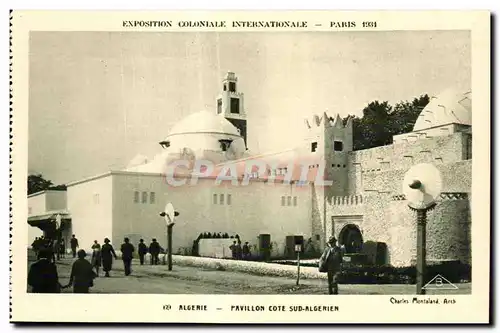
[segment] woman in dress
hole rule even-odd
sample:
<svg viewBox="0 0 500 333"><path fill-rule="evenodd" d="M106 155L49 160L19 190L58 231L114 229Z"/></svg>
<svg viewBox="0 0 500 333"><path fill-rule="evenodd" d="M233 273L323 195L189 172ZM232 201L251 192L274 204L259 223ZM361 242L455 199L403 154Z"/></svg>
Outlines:
<svg viewBox="0 0 500 333"><path fill-rule="evenodd" d="M110 240L107 238L104 239L104 244L101 249L101 257L103 269L105 273L105 277L110 277L109 272L112 268L112 264L113 258L117 259L117 256L112 245L110 244Z"/></svg>
<svg viewBox="0 0 500 333"><path fill-rule="evenodd" d="M99 270L101 266L102 261L101 258L101 247L99 243L95 239L93 247L92 248L93 251L91 261L92 267L96 269L95 270L97 277L99 276Z"/></svg>

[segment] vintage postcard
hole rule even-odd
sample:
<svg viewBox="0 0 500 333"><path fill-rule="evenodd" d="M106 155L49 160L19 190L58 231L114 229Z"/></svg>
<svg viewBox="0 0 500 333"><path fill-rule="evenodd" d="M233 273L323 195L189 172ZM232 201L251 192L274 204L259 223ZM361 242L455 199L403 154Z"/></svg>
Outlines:
<svg viewBox="0 0 500 333"><path fill-rule="evenodd" d="M485 11L425 12L386 11L178 12L159 11L139 12L15 11L11 13L12 216L11 221L11 322L283 323L490 323L490 13Z"/></svg>

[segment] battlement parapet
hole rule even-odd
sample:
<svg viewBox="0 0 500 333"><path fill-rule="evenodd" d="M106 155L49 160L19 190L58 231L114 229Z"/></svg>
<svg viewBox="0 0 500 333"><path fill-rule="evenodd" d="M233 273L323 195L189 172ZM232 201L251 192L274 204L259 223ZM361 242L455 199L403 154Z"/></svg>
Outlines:
<svg viewBox="0 0 500 333"><path fill-rule="evenodd" d="M344 122L339 113L337 113L335 117L329 117L325 111L321 116L316 114L311 117L313 118L307 119L307 117L304 121L308 129L319 128L321 127L326 128L332 127L333 128L352 128L352 117L349 117L344 126Z"/></svg>
<svg viewBox="0 0 500 333"><path fill-rule="evenodd" d="M332 204L335 205L358 205L363 204L363 196L361 195L350 195L348 196L336 196L332 198Z"/></svg>

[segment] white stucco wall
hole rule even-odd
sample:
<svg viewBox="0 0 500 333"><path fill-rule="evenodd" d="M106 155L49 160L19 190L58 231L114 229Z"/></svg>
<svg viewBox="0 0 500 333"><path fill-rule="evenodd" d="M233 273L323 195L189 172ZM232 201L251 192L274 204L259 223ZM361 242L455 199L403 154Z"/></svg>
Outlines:
<svg viewBox="0 0 500 333"><path fill-rule="evenodd" d="M28 196L28 216L30 216L42 214L46 212L45 205L45 192L41 192ZM35 238L39 237L43 234L41 230L37 227L33 227L28 224L27 229L28 227L27 240L27 245L30 246Z"/></svg>
<svg viewBox="0 0 500 333"><path fill-rule="evenodd" d="M163 248L166 244L166 226L163 218L159 216L159 213L164 210L166 199L166 187L163 176L159 174L145 174L120 172L113 175L113 223L112 242L117 249L123 241L123 237L129 237L132 244L136 247L140 238L143 238L147 246L151 241L155 237ZM142 204L142 193L147 192L147 202ZM134 193L136 190L139 194L139 202L134 202ZM153 191L155 198L154 203L151 203L151 194Z"/></svg>
<svg viewBox="0 0 500 333"><path fill-rule="evenodd" d="M102 244L105 237L112 238L112 200L113 196L112 189L112 176L108 174L94 179L69 186L67 190L67 205L72 217L71 233L75 234L79 242L80 248L90 249L94 240L98 240Z"/></svg>
<svg viewBox="0 0 500 333"><path fill-rule="evenodd" d="M196 186L188 186L173 187L168 185L162 175L152 175L132 173L119 173L113 176L114 199L113 222L113 243L118 244L123 241L123 237L128 236L135 245L141 237L149 244L152 238L156 238L162 246L166 246L166 227L163 219L159 215L167 202L171 202L180 215L174 228L173 251L183 253L192 249L193 242L202 232L238 234L243 242L248 241L255 249L258 244L258 235L265 233L271 234L271 240L274 244L273 255L283 255L286 235L303 235L306 239L311 237L310 208L310 189L306 187L299 189L294 186L277 184L272 185L262 182L252 182L247 186L232 186L228 181L216 186L213 179L200 179ZM139 203L134 202L134 191L139 192ZM147 193L147 203L142 203L143 191ZM155 192L155 203L150 202L151 192ZM285 196L285 206L281 205L281 196ZM220 205L221 195L223 195L224 204ZM214 193L217 197L217 204L214 204ZM228 195L232 197L228 205ZM289 195L291 204L288 206Z"/></svg>
<svg viewBox="0 0 500 333"><path fill-rule="evenodd" d="M62 209L66 209L66 191L44 191L28 196L28 216L40 215L50 211ZM36 237L39 237L43 235L43 232L37 227L33 227L28 225L28 245L30 245Z"/></svg>
<svg viewBox="0 0 500 333"><path fill-rule="evenodd" d="M31 216L43 214L49 211L58 210L67 208L66 203L67 205L67 195L66 191L50 191L50 190L33 194L28 197L28 216Z"/></svg>
<svg viewBox="0 0 500 333"><path fill-rule="evenodd" d="M28 196L28 216L40 215L46 212L46 192L39 192Z"/></svg>
<svg viewBox="0 0 500 333"><path fill-rule="evenodd" d="M46 194L46 210L49 211L55 210L66 209L67 207L67 195L66 191L47 191Z"/></svg>

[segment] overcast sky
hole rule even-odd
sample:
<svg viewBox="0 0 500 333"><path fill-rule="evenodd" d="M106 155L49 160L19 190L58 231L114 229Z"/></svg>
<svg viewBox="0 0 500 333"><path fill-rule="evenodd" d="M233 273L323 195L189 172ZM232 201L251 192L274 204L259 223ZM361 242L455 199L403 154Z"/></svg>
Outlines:
<svg viewBox="0 0 500 333"><path fill-rule="evenodd" d="M30 43L29 147L29 171L41 173L57 185L112 170L123 169L134 156L141 154L151 157L162 149L157 143L166 136L173 125L187 115L204 109L215 112L215 98L221 88L221 79L228 70L235 72L239 80L238 89L245 94L245 107L248 114L249 149L254 152L276 151L297 146L304 127L304 118L328 110L329 115L359 114L366 104L374 100L387 100L392 103L426 94L435 95L449 87L465 90L470 88L471 65L470 58L470 36L468 32L452 32L420 31L416 32L379 32L231 33L41 32L32 33Z"/></svg>

